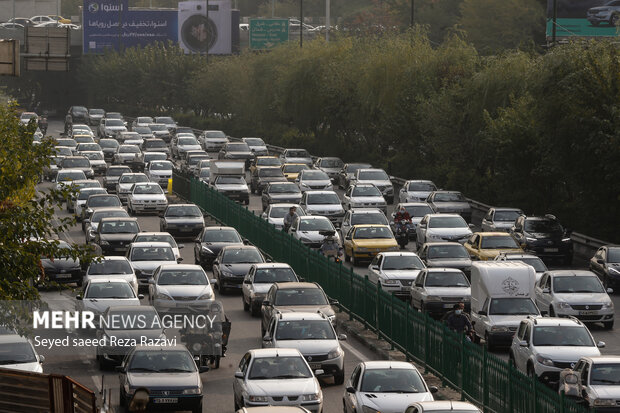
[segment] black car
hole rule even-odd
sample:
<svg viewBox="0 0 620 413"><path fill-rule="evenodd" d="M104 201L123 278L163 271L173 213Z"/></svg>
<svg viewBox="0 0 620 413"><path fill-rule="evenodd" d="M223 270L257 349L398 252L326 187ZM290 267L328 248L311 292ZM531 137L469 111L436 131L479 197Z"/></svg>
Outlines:
<svg viewBox="0 0 620 413"><path fill-rule="evenodd" d="M243 281L253 264L262 263L267 262L258 248L244 245L245 246L229 246L222 248L212 265L214 277L216 280L219 292L223 294L230 289L241 290Z"/></svg>
<svg viewBox="0 0 620 413"><path fill-rule="evenodd" d="M170 157L170 149L164 140L160 138L151 138L149 139L145 139L143 143L141 148L143 152L157 152L166 153Z"/></svg>
<svg viewBox="0 0 620 413"><path fill-rule="evenodd" d="M564 266L572 264L573 250L573 245L570 236L571 231L564 229L555 216L551 215L543 216L520 216L509 231L525 251L532 253L542 258L562 258Z"/></svg>
<svg viewBox="0 0 620 413"><path fill-rule="evenodd" d="M169 156L164 152L141 152L136 154L130 164L131 169L135 172L144 172L145 167L149 162L159 160L167 160Z"/></svg>
<svg viewBox="0 0 620 413"><path fill-rule="evenodd" d="M256 168L252 174L250 187L252 193L262 194L263 189L270 183L275 182L288 182L282 171L280 167L260 167Z"/></svg>
<svg viewBox="0 0 620 413"><path fill-rule="evenodd" d="M70 250L71 246L66 241L59 241L58 247L61 252L54 257L41 257L41 270L42 268L41 281L50 281L60 283L77 283L80 287L82 284L82 271L79 259L70 258L68 252L66 256L63 257L62 250Z"/></svg>
<svg viewBox="0 0 620 413"><path fill-rule="evenodd" d="M82 209L81 221L83 221L90 218L95 210L100 208L123 207L119 197L117 195L105 194L93 194L88 197L86 202Z"/></svg>
<svg viewBox="0 0 620 413"><path fill-rule="evenodd" d="M269 205L275 203L289 203L298 204L301 200L302 194L297 184L290 182L273 182L267 184L262 193L261 198L263 210L266 210Z"/></svg>
<svg viewBox="0 0 620 413"><path fill-rule="evenodd" d="M215 226L210 227L205 227L196 239L194 249L195 263L209 269L213 262L223 247L228 246L242 246L244 241L234 227Z"/></svg>
<svg viewBox="0 0 620 413"><path fill-rule="evenodd" d="M108 162L111 162L117 150L120 145L116 139L108 138L100 139L98 142L104 155L104 159Z"/></svg>
<svg viewBox="0 0 620 413"><path fill-rule="evenodd" d="M199 207L194 204L170 204L162 214L160 220L160 232L167 232L178 237L194 237L202 231L205 225L203 214Z"/></svg>
<svg viewBox="0 0 620 413"><path fill-rule="evenodd" d="M590 270L598 275L606 288L620 285L620 246L616 245L607 245L599 248L590 261Z"/></svg>
<svg viewBox="0 0 620 413"><path fill-rule="evenodd" d="M350 180L354 177L357 170L360 169L365 169L372 168L371 164L357 163L351 163L349 164L345 164L335 179L341 189L347 189L350 185Z"/></svg>
<svg viewBox="0 0 620 413"><path fill-rule="evenodd" d="M71 123L82 124L87 124L88 120L88 111L86 107L82 106L71 106L68 111L68 115L70 116Z"/></svg>
<svg viewBox="0 0 620 413"><path fill-rule="evenodd" d="M116 191L116 185L121 175L125 173L131 173L132 171L129 166L119 165L113 165L107 168L106 174L103 178L103 185L105 189L112 193Z"/></svg>
<svg viewBox="0 0 620 413"><path fill-rule="evenodd" d="M115 217L113 218L103 218L100 222L95 235L94 243L99 246L103 255L124 255L127 251L130 244L136 234L140 232L140 228L136 217L123 218Z"/></svg>
<svg viewBox="0 0 620 413"><path fill-rule="evenodd" d="M247 144L243 142L229 142L222 148L218 154L218 159L235 160L243 160L246 162L246 166L249 166L250 161L254 158L254 155Z"/></svg>

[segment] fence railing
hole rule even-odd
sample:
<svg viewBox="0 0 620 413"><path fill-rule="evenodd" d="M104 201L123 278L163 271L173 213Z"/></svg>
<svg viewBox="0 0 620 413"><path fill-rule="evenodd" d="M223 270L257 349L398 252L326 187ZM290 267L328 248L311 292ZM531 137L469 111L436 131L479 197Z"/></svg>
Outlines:
<svg viewBox="0 0 620 413"><path fill-rule="evenodd" d="M448 329L445 325L434 320L425 313L415 311L408 303L401 301L360 275L338 263L328 260L296 239L281 231L243 206L234 202L195 178L182 175L176 170L173 175L173 191L179 196L196 204L218 221L236 228L242 235L277 261L289 263L299 275L312 282L318 282L330 297L338 300L340 306L353 319L357 319L407 356L438 376L448 385L460 391L463 397L481 406L488 412L550 413L555 412L575 413L588 412L585 408L565 399L538 381L527 377L510 365L480 346L467 341L464 336Z"/></svg>

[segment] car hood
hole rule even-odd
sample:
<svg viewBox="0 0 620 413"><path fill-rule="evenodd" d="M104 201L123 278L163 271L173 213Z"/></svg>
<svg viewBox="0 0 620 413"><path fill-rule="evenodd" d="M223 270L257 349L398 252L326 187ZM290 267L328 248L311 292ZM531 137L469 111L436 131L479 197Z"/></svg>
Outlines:
<svg viewBox="0 0 620 413"><path fill-rule="evenodd" d="M466 211L470 210L470 208L469 203L465 202L433 202L433 204L437 210L444 211Z"/></svg>
<svg viewBox="0 0 620 413"><path fill-rule="evenodd" d="M554 293L555 298L559 301L566 302L572 304L599 304L606 303L611 301L609 295L606 293Z"/></svg>
<svg viewBox="0 0 620 413"><path fill-rule="evenodd" d="M506 221L494 221L493 224L496 229L500 229L507 230L511 228L514 224L514 222Z"/></svg>
<svg viewBox="0 0 620 413"><path fill-rule="evenodd" d="M226 138L206 138L204 139L205 143L218 144L224 144L228 142L228 139Z"/></svg>
<svg viewBox="0 0 620 413"><path fill-rule="evenodd" d="M185 373L151 373L145 372L139 373L127 372L127 378L131 387L145 387L148 389L162 389L181 388L198 387L200 384L200 377L197 372Z"/></svg>
<svg viewBox="0 0 620 413"><path fill-rule="evenodd" d="M228 246L236 246L243 245L243 243L218 243L202 242L200 247L205 247L212 251L215 254L219 253L223 247Z"/></svg>
<svg viewBox="0 0 620 413"><path fill-rule="evenodd" d="M202 148L199 144L197 145L191 144L193 145L178 145L177 148L180 149L187 151L192 150L201 150Z"/></svg>
<svg viewBox="0 0 620 413"><path fill-rule="evenodd" d="M577 362L580 357L589 357L600 356L600 350L595 346L540 346L536 348L540 355L548 357L555 361L566 362Z"/></svg>
<svg viewBox="0 0 620 413"><path fill-rule="evenodd" d="M385 199L381 196L356 196L351 198L351 202L366 203L386 203Z"/></svg>
<svg viewBox="0 0 620 413"><path fill-rule="evenodd" d="M443 236L456 236L460 237L470 235L473 233L469 228L464 227L462 228L431 228L427 230L427 235L432 234Z"/></svg>
<svg viewBox="0 0 620 413"><path fill-rule="evenodd" d="M563 238L563 234L558 232L546 233L539 232L535 233L531 232L526 235L537 239L544 239L559 240Z"/></svg>
<svg viewBox="0 0 620 413"><path fill-rule="evenodd" d="M204 223L204 219L201 217L164 217L165 221L169 224L197 224Z"/></svg>
<svg viewBox="0 0 620 413"><path fill-rule="evenodd" d="M284 176L278 176L274 177L259 177L258 180L259 183L278 182L287 182L287 178Z"/></svg>
<svg viewBox="0 0 620 413"><path fill-rule="evenodd" d="M41 364L38 362L32 362L28 363L20 363L14 364L0 365L1 368L20 371L41 373L43 372Z"/></svg>
<svg viewBox="0 0 620 413"><path fill-rule="evenodd" d="M268 217L267 220L269 223L274 225L277 227L283 227L284 223L283 220L285 219L281 218L278 218Z"/></svg>
<svg viewBox="0 0 620 413"><path fill-rule="evenodd" d="M420 270L387 270L381 272L386 278L391 279L410 279L415 280L419 274Z"/></svg>
<svg viewBox="0 0 620 413"><path fill-rule="evenodd" d="M177 261L159 260L155 260L151 261L132 261L131 264L134 269L142 271L151 272L157 268L161 265L168 264L175 264Z"/></svg>
<svg viewBox="0 0 620 413"><path fill-rule="evenodd" d="M329 340L282 340L278 341L276 347L281 348L294 348L299 350L303 355L326 354L333 350L337 348L338 344L337 339L331 339Z"/></svg>
<svg viewBox="0 0 620 413"><path fill-rule="evenodd" d="M435 258L433 259L427 259L426 266L433 267L459 268L457 269L467 268L471 267L472 261L468 258L448 258L444 259L440 258Z"/></svg>
<svg viewBox="0 0 620 413"><path fill-rule="evenodd" d="M421 199L425 199L430 195L431 191L406 191L407 196L412 198Z"/></svg>
<svg viewBox="0 0 620 413"><path fill-rule="evenodd" d="M288 379L284 380L280 379L270 380L247 380L247 394L258 395L298 396L301 394L313 394L318 393L319 389L313 376L310 378Z"/></svg>
<svg viewBox="0 0 620 413"><path fill-rule="evenodd" d="M620 399L620 386L616 385L590 385L590 389L596 396L596 398L603 399Z"/></svg>
<svg viewBox="0 0 620 413"><path fill-rule="evenodd" d="M358 398L363 404L381 412L404 412L411 403L423 401L433 401L433 398L430 392L418 393L383 393L365 392L359 394Z"/></svg>
<svg viewBox="0 0 620 413"><path fill-rule="evenodd" d="M274 283L254 283L253 285L253 289L255 293L262 294L266 294L269 290L273 284Z"/></svg>
<svg viewBox="0 0 620 413"><path fill-rule="evenodd" d="M313 242L323 241L325 237L322 235L320 235L319 231L297 231L297 233L300 238L304 238ZM282 218L282 222L283 224L283 220Z"/></svg>
<svg viewBox="0 0 620 413"><path fill-rule="evenodd" d="M340 172L341 168L340 168L321 167L319 169L323 171L329 175L331 174L332 175L337 174Z"/></svg>
<svg viewBox="0 0 620 413"><path fill-rule="evenodd" d="M112 233L110 234L99 234L101 240L112 241L116 241L120 242L127 241L126 245L129 245L129 241L130 241L135 237L136 233Z"/></svg>
<svg viewBox="0 0 620 413"><path fill-rule="evenodd" d="M255 151L266 151L268 150L266 145L248 145L249 149Z"/></svg>
<svg viewBox="0 0 620 413"><path fill-rule="evenodd" d="M124 152L122 153L117 153L118 157L125 159L133 158L136 154L132 152ZM115 178L118 179L119 179L119 177Z"/></svg>
<svg viewBox="0 0 620 413"><path fill-rule="evenodd" d="M274 308L281 312L306 312L317 313L315 312L320 311L328 317L336 314L330 305L325 305L321 306L317 305L296 305L294 306L274 306Z"/></svg>
<svg viewBox="0 0 620 413"><path fill-rule="evenodd" d="M317 180L305 179L300 182L300 185L304 184L310 186L327 186L332 184L330 179L319 179Z"/></svg>
<svg viewBox="0 0 620 413"><path fill-rule="evenodd" d="M380 187L387 186L392 186L392 184L390 180L370 180L360 179L362 180L357 180L356 183L373 184L376 186L382 186Z"/></svg>
<svg viewBox="0 0 620 413"><path fill-rule="evenodd" d="M283 163L291 163L300 164L302 163L311 165L313 160L309 157L285 157Z"/></svg>
<svg viewBox="0 0 620 413"><path fill-rule="evenodd" d="M148 172L152 175L160 176L167 175L171 175L173 171L169 170L165 170L161 169L159 170L151 170Z"/></svg>
<svg viewBox="0 0 620 413"><path fill-rule="evenodd" d="M291 203L297 203L301 200L302 194L300 193L294 193L290 192L292 193L272 193L268 195L271 200L278 201L284 200L289 201L290 199Z"/></svg>
<svg viewBox="0 0 620 413"><path fill-rule="evenodd" d="M127 128L124 126L107 126L107 125L103 127L105 130L116 131L127 131Z"/></svg>
<svg viewBox="0 0 620 413"><path fill-rule="evenodd" d="M468 297L471 295L471 291L470 287L424 287L429 295L437 296L454 297Z"/></svg>
<svg viewBox="0 0 620 413"><path fill-rule="evenodd" d="M140 302L137 298L127 299L97 299L83 298L83 308L87 311L91 310L97 313L103 313L106 309L110 307L121 306L139 306Z"/></svg>
<svg viewBox="0 0 620 413"><path fill-rule="evenodd" d="M236 264L220 264L220 268L221 270L225 269L230 272L237 276L246 275L249 271L250 267L255 263L238 263Z"/></svg>
<svg viewBox="0 0 620 413"><path fill-rule="evenodd" d="M132 199L137 200L149 200L166 201L166 196L163 194L132 194Z"/></svg>
<svg viewBox="0 0 620 413"><path fill-rule="evenodd" d="M248 188L247 184L216 184L218 183L214 184L216 188L223 190L247 190Z"/></svg>
<svg viewBox="0 0 620 413"><path fill-rule="evenodd" d="M504 326L509 327L518 327L520 323L523 319L527 317L527 315L490 315L488 317L492 325Z"/></svg>
<svg viewBox="0 0 620 413"><path fill-rule="evenodd" d="M133 185L133 183L119 183L119 189L125 191L126 191L130 190Z"/></svg>
<svg viewBox="0 0 620 413"><path fill-rule="evenodd" d="M384 248L388 247L397 246L397 243L395 239L389 238L391 239L373 239L353 240L353 244L358 247L373 248Z"/></svg>
<svg viewBox="0 0 620 413"><path fill-rule="evenodd" d="M78 260L63 258L58 258L53 260L47 259L42 259L41 262L44 268L65 269L80 268L80 262L78 258Z"/></svg>
<svg viewBox="0 0 620 413"><path fill-rule="evenodd" d="M210 285L158 285L157 287L158 291L165 293L173 297L197 297L207 293L212 292Z"/></svg>
<svg viewBox="0 0 620 413"><path fill-rule="evenodd" d="M317 213L320 211L344 211L341 205L339 204L308 204L310 205L306 205L306 211L311 211Z"/></svg>

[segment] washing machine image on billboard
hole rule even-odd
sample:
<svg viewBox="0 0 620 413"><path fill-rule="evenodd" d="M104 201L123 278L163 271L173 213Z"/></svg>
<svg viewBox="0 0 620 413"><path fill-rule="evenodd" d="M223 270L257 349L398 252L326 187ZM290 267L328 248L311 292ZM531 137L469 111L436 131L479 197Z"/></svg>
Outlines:
<svg viewBox="0 0 620 413"><path fill-rule="evenodd" d="M231 31L231 20L232 18L230 0L208 0L208 14L207 11L207 0L203 1L193 1L179 2L178 19L178 28L179 32L178 37L179 43L186 53L197 53L204 54L208 51L209 54L231 54L232 50Z"/></svg>

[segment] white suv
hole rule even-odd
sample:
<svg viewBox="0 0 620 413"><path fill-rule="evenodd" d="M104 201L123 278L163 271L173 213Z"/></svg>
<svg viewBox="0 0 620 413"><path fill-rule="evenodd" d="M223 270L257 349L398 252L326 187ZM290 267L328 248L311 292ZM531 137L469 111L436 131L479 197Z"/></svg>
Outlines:
<svg viewBox="0 0 620 413"><path fill-rule="evenodd" d="M513 339L509 354L510 362L514 364L516 368L531 377L537 377L543 382L558 382L560 371L566 368L574 368L580 357L600 356L599 348L605 347L604 341L596 344L590 332L582 322L574 318L536 317L528 317L521 322L518 330Z"/></svg>

